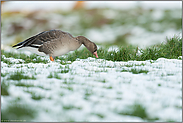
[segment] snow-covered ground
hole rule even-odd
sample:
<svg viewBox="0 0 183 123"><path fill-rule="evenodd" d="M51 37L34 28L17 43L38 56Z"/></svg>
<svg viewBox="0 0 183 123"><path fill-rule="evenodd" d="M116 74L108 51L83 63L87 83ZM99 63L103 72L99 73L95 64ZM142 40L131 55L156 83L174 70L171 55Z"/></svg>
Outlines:
<svg viewBox="0 0 183 123"><path fill-rule="evenodd" d="M131 109L128 107L137 104L139 104L144 107L149 119L159 118L155 121L182 121L182 60L160 58L155 61L148 60L146 61L113 62L102 59L89 58L85 59L78 59L70 64L62 65L59 60L45 64L41 63L15 64L9 66L5 63L1 61L1 73L8 73L6 77L1 77L1 81L9 82L9 87L8 91L10 95L8 96L1 96L1 106L2 110L6 110L10 105L14 104L16 99L20 100L16 102L20 107L24 105L36 111L37 115L31 120L36 122L43 121L75 121L132 121L148 121L137 116L123 115L119 112L128 112L136 109ZM25 72L25 74L30 76L34 75L37 80L23 80L17 81L11 80L7 80L8 76L16 71L21 71L21 70ZM147 70L148 74L144 73L134 74L130 72L132 69L141 70ZM51 72L57 72L60 79L52 78L47 78ZM66 65L69 72L67 73L60 73L61 68L65 68ZM28 86L33 85L30 87L20 86L16 86L17 83L22 83ZM39 100L31 99L34 93L37 97L41 97ZM21 61L13 58L12 57L11 61L15 63ZM22 117L22 120L26 120L26 117ZM47 59L46 57L42 57Z"/></svg>

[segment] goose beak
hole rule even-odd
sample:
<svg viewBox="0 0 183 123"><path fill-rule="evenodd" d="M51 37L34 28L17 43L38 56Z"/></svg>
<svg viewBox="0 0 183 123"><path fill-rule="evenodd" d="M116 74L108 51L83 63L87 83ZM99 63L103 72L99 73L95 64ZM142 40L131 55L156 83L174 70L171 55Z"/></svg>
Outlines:
<svg viewBox="0 0 183 123"><path fill-rule="evenodd" d="M97 51L96 51L92 54L96 56L96 58L98 58Z"/></svg>

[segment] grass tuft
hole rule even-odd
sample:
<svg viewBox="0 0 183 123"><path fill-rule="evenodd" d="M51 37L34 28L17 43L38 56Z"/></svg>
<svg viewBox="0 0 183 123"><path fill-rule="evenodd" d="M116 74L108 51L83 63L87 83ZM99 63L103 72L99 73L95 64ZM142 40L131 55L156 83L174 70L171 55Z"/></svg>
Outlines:
<svg viewBox="0 0 183 123"><path fill-rule="evenodd" d="M104 79L100 81L103 83L106 83L106 80Z"/></svg>
<svg viewBox="0 0 183 123"><path fill-rule="evenodd" d="M117 112L119 113L117 114L124 115L136 116L149 121L154 121L160 119L156 117L157 118L150 118L147 113L146 110L146 109L142 104L136 103L135 104L128 106L128 110L126 111Z"/></svg>
<svg viewBox="0 0 183 123"><path fill-rule="evenodd" d="M1 95L6 96L10 95L9 94L8 89L9 85L4 82L6 81L2 81L1 84Z"/></svg>
<svg viewBox="0 0 183 123"><path fill-rule="evenodd" d="M148 70L144 70L140 69L140 70L135 69L131 69L130 72L132 72L134 74L145 73L146 75L149 71Z"/></svg>
<svg viewBox="0 0 183 123"><path fill-rule="evenodd" d="M55 73L50 73L47 78L52 78L61 79L57 72L53 72Z"/></svg>
<svg viewBox="0 0 183 123"><path fill-rule="evenodd" d="M30 77L26 75L22 75L25 73L22 71L18 72L20 71L16 71L16 72L10 75L7 79L12 80L18 80L27 79L31 79L36 80L36 78L34 76Z"/></svg>
<svg viewBox="0 0 183 123"><path fill-rule="evenodd" d="M126 115L135 116L139 117L143 119L147 119L148 117L147 112L146 114L146 109L140 104L135 104L131 106L129 106L130 111L123 111L118 113L121 115Z"/></svg>
<svg viewBox="0 0 183 123"><path fill-rule="evenodd" d="M12 62L6 59L3 58L5 57L2 57L3 54L6 58L8 58L23 59L24 61L24 63L46 63L44 64L48 63L48 61L44 59L41 59L41 57L35 54L32 54L29 56L23 53L16 53L10 52L6 52L3 50L1 50L1 62L2 61L8 64L12 64Z"/></svg>
<svg viewBox="0 0 183 123"><path fill-rule="evenodd" d="M100 113L92 113L90 114L95 115L102 119L102 118L106 117L102 114Z"/></svg>
<svg viewBox="0 0 183 123"><path fill-rule="evenodd" d="M68 70L64 69L59 72L63 73L68 73L70 71Z"/></svg>
<svg viewBox="0 0 183 123"><path fill-rule="evenodd" d="M108 87L105 88L107 89L112 89L113 87L112 86L108 86Z"/></svg>
<svg viewBox="0 0 183 123"><path fill-rule="evenodd" d="M158 85L159 86L161 86L160 82Z"/></svg>
<svg viewBox="0 0 183 123"><path fill-rule="evenodd" d="M31 98L35 100L39 100L43 99L43 97L39 95L37 95L34 93L33 93Z"/></svg>
<svg viewBox="0 0 183 123"><path fill-rule="evenodd" d="M7 64L9 65L13 64L10 60L6 59L4 59L4 56L3 58L1 54L1 61L2 61ZM1 52L2 52L2 51L1 50Z"/></svg>
<svg viewBox="0 0 183 123"><path fill-rule="evenodd" d="M7 73L1 73L1 77L4 77L9 74Z"/></svg>
<svg viewBox="0 0 183 123"><path fill-rule="evenodd" d="M162 43L158 45L155 45L149 48L143 50L143 52L140 58L136 60L157 60L159 58L164 57L162 58L174 59L178 59L179 56L182 56L182 38L180 38L175 36L172 38L168 39L167 37L166 42L167 43Z"/></svg>
<svg viewBox="0 0 183 123"><path fill-rule="evenodd" d="M16 83L18 84L14 84L17 86L28 87L36 87L34 85L21 83Z"/></svg>
<svg viewBox="0 0 183 123"><path fill-rule="evenodd" d="M133 74L137 74L144 73L146 74L150 71L146 70L145 70L133 68L130 70L122 69L121 72L132 72Z"/></svg>
<svg viewBox="0 0 183 123"><path fill-rule="evenodd" d="M36 111L29 107L29 105L14 103L15 104L11 103L11 105L9 105L7 109L3 109L1 113L1 121L4 122L23 122L27 121L27 122L34 118L36 115Z"/></svg>
<svg viewBox="0 0 183 123"><path fill-rule="evenodd" d="M63 108L65 110L77 109L80 110L82 109L82 107L78 107L71 105L64 105Z"/></svg>

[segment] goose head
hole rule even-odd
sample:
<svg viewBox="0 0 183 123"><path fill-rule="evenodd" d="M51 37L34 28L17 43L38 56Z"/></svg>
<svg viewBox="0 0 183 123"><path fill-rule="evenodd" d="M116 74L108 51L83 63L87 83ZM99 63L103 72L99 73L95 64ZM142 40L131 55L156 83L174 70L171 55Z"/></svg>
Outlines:
<svg viewBox="0 0 183 123"><path fill-rule="evenodd" d="M90 41L90 40L83 36L79 36L75 38L82 43L92 54L96 56L96 58L98 58L97 51L97 47L95 43Z"/></svg>

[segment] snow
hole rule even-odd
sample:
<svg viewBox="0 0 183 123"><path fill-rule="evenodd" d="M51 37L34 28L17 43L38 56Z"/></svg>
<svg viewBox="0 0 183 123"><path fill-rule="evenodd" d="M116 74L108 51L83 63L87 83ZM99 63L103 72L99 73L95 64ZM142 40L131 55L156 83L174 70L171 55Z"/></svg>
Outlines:
<svg viewBox="0 0 183 123"><path fill-rule="evenodd" d="M2 109L6 109L11 102L17 98L21 99L20 104L27 104L38 112L38 115L31 121L51 121L55 122L62 121L67 121L71 119L75 121L105 121L142 122L147 121L139 117L135 116L121 115L116 112L126 111L128 106L136 104L137 102L144 106L149 117L153 118L158 117L160 121L164 121L171 120L180 122L182 119L182 108L177 108L182 106L182 60L160 58L155 61L148 60L146 61L131 61L125 62L121 61L115 62L102 59L89 58L85 59L78 59L70 64L62 65L57 61L45 64L41 63L13 64L11 67L1 61L1 72L4 73L8 72L9 73L6 77L1 77L1 81L6 80L7 76L15 71L20 71L21 69L28 75L33 75L38 79L34 80L25 80L15 81L11 80L9 81L10 85L8 91L10 95L8 96L1 96ZM69 73L57 73L61 79L51 78L46 77L52 72L58 72L61 65L63 67L69 66ZM130 72L119 72L123 69L129 70L133 68L146 70L150 71L146 74L144 73L134 74ZM37 96L41 96L43 98L39 100L32 99L30 93L25 92L25 90L35 93ZM31 87L15 86L14 84L19 82L29 85L33 85L36 87ZM64 106L76 107L69 109L64 109ZM10 58L9 60L16 63L17 60ZM105 117L101 118L95 114L100 114ZM127 67L124 65L135 65L131 67ZM70 91L67 87L73 88ZM161 87L157 85L161 83ZM111 49L115 50L115 47ZM68 84L64 84L65 81ZM47 108L48 112L45 111Z"/></svg>

